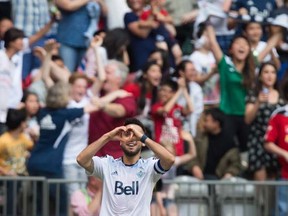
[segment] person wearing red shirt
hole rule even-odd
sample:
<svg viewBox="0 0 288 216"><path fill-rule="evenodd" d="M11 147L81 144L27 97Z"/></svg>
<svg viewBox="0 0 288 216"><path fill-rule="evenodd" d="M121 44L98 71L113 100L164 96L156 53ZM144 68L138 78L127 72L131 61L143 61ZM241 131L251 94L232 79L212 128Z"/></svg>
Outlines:
<svg viewBox="0 0 288 216"><path fill-rule="evenodd" d="M271 153L275 154L278 158L281 168L281 174L280 176L281 180L288 181L288 103L286 106L276 109L271 116L269 121L267 130L264 138L265 140L265 149ZM277 187L278 201L277 203L279 208L275 211L280 215L288 215L288 202L287 204L288 196L288 187L285 185ZM288 102L288 76L283 81L282 90L284 99Z"/></svg>
<svg viewBox="0 0 288 216"><path fill-rule="evenodd" d="M153 105L151 110L152 118L154 122L155 134L155 140L160 143L167 142L167 141L172 142L175 146L175 151L177 156L184 155L184 143L181 135L182 133L182 122L181 116L186 115L192 112L193 107L187 90L185 86L185 82L183 78L179 78L178 82L179 84L179 89L176 82L171 80L164 81L160 86L159 95L159 101ZM179 106L176 102L182 93L187 101L187 107L183 107Z"/></svg>

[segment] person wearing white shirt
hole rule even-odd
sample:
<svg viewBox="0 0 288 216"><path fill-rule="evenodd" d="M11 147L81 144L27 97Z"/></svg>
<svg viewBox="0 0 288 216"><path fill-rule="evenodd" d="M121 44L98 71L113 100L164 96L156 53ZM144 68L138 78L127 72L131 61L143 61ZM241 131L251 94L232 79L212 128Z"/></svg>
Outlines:
<svg viewBox="0 0 288 216"><path fill-rule="evenodd" d="M23 41L24 35L23 31L15 28L10 28L4 35L5 49L0 50L0 90L1 88L0 95L0 134L5 131L5 125L7 113L8 108L16 108L20 103L23 93L22 89L21 74L17 68L17 62L13 62L13 56L23 49Z"/></svg>
<svg viewBox="0 0 288 216"><path fill-rule="evenodd" d="M189 115L188 116L187 122L184 122L184 129L190 132L194 138L196 136L196 132L198 121L199 120L204 108L203 92L201 86L194 81L197 75L197 72L194 65L191 61L187 60L183 60L177 67L177 71L176 72L178 76L180 76L184 77L187 83L187 86L190 97L191 97L194 108L194 111ZM185 104L185 100L182 96L178 101L179 105L183 106L187 105Z"/></svg>
<svg viewBox="0 0 288 216"><path fill-rule="evenodd" d="M145 126L138 120L134 118L132 119L127 119L123 126L118 127L107 133L91 144L86 147L77 157L78 163L86 170L87 174L95 176L99 178L103 181L103 192L100 212L100 216L111 215L128 215L132 216L137 215L146 216L150 216L150 206L153 189L156 183L165 172L174 164L175 156L165 149L163 146L149 138L145 134ZM110 140L119 141L124 154L122 158L115 159L108 155L104 157L93 156ZM140 157L142 146L147 145L159 159L153 158L144 159Z"/></svg>
<svg viewBox="0 0 288 216"><path fill-rule="evenodd" d="M67 185L67 189L69 197L77 190L85 187L87 180L87 176L82 168L77 163L75 159L80 151L85 148L88 144L88 134L89 118L89 114L84 114L77 122L73 122L72 128L69 134L69 138L65 147L62 165L63 163L64 177L65 179L76 180L83 180L83 182L77 183L79 182L72 183ZM71 99L68 105L68 108L82 108L89 104L90 100L87 94L87 90L89 82L88 78L83 74L74 73L74 74L70 76L69 81L71 88Z"/></svg>

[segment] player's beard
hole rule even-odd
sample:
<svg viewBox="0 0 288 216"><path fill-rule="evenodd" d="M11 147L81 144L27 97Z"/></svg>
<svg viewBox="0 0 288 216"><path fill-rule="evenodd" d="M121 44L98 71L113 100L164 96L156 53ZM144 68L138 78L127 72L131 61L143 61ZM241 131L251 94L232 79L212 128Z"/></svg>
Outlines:
<svg viewBox="0 0 288 216"><path fill-rule="evenodd" d="M132 157L136 155L141 151L142 147L141 145L138 147L133 151L131 151L127 149L121 145L121 147L125 155L129 157Z"/></svg>

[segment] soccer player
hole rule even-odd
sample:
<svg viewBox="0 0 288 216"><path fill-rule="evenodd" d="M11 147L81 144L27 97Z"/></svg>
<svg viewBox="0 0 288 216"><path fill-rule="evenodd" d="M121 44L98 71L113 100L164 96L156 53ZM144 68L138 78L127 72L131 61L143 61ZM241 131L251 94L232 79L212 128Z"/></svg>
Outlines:
<svg viewBox="0 0 288 216"><path fill-rule="evenodd" d="M105 134L97 140L85 148L77 157L77 161L86 171L88 175L92 175L100 178L103 182L103 191L100 215L133 215L150 216L150 205L152 196L152 192L155 184L160 178L174 163L175 157L162 146L146 136L144 126L139 120L132 118L125 121L124 126L117 127L111 131ZM116 159L108 155L101 158L94 155L110 140L119 141L124 154L123 157ZM140 158L141 150L143 145L147 145L155 154L157 158L150 158L146 159Z"/></svg>

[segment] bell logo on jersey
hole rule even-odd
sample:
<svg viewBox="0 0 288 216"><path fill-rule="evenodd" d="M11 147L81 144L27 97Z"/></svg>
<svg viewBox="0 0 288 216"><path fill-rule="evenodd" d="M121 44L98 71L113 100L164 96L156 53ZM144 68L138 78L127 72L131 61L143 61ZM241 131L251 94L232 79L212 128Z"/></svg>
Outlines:
<svg viewBox="0 0 288 216"><path fill-rule="evenodd" d="M123 182L119 181L116 181L115 184L115 189L114 194L119 195L125 194L126 195L137 195L139 190L139 182L137 181L132 181L132 185L131 186L127 185L128 186L124 186Z"/></svg>

